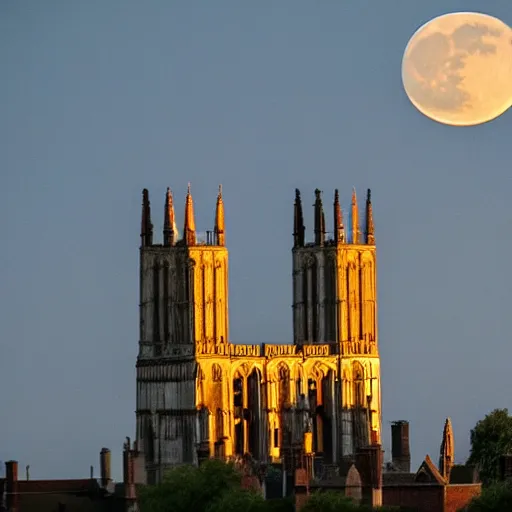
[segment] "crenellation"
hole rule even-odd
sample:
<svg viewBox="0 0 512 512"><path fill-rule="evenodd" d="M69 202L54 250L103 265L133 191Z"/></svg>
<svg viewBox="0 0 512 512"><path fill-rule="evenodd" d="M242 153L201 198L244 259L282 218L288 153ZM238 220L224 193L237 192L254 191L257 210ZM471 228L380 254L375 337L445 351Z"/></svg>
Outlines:
<svg viewBox="0 0 512 512"><path fill-rule="evenodd" d="M377 339L376 259L373 224L360 234L356 204L352 206L351 226L347 237L336 191L334 206L334 240L328 239L320 191L316 191L315 214L315 243L305 244L301 194L296 191L293 260L293 344L235 344L229 339L228 251L225 245L224 208L221 189L217 198L214 232L206 244L199 242L195 232L193 201L189 188L186 201L185 224L181 240L174 224L174 198L167 192L163 246L153 244L147 208L143 209L145 234L141 238L140 279L140 335L137 365L137 441L144 453L148 481L158 481L165 469L181 463L197 463L199 447L213 456L229 457L249 453L262 462L289 462L292 448L302 444L306 433L310 436L315 456L330 464L354 455L356 449L380 438L380 369Z"/></svg>

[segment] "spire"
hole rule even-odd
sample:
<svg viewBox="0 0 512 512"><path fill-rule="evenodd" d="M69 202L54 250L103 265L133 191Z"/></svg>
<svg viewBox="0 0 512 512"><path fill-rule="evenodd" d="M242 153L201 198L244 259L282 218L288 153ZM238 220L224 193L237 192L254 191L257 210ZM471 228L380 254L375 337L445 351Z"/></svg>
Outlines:
<svg viewBox="0 0 512 512"><path fill-rule="evenodd" d="M222 185L219 185L219 190L217 198L216 208L215 225L214 229L216 241L214 242L219 246L225 246L225 237L224 232L225 228L224 211L224 206L222 196Z"/></svg>
<svg viewBox="0 0 512 512"><path fill-rule="evenodd" d="M303 212L300 192L297 188L295 191L294 216L294 247L300 247L304 246L305 238L305 229L303 217Z"/></svg>
<svg viewBox="0 0 512 512"><path fill-rule="evenodd" d="M314 222L315 244L319 246L323 246L325 241L325 220L320 190L316 188L315 193L316 197L314 207Z"/></svg>
<svg viewBox="0 0 512 512"><path fill-rule="evenodd" d="M352 244L359 244L359 227L358 210L356 192L355 188L353 188L352 197L352 206L351 210L352 216Z"/></svg>
<svg viewBox="0 0 512 512"><path fill-rule="evenodd" d="M375 245L375 230L374 226L372 206L371 199L371 190L367 188L366 211L366 243L370 245Z"/></svg>
<svg viewBox="0 0 512 512"><path fill-rule="evenodd" d="M142 213L141 224L141 247L152 245L153 241L153 226L151 222L151 214L149 197L149 193L147 189L144 189L143 192Z"/></svg>
<svg viewBox="0 0 512 512"><path fill-rule="evenodd" d="M190 189L190 182L188 188L186 199L185 210L185 214L184 229L183 238L186 245L190 246L195 245L196 241L195 225L194 214L193 201Z"/></svg>
<svg viewBox="0 0 512 512"><path fill-rule="evenodd" d="M334 196L334 238L336 244L341 244L345 243L345 233L344 229L342 213L340 204L339 199L339 193L337 188Z"/></svg>
<svg viewBox="0 0 512 512"><path fill-rule="evenodd" d="M453 431L451 421L448 417L445 422L443 433L443 437L441 445L440 452L439 469L442 475L445 479L449 480L451 469L454 463L454 446Z"/></svg>
<svg viewBox="0 0 512 512"><path fill-rule="evenodd" d="M167 189L165 207L164 217L163 240L165 246L173 246L178 238L178 233L175 220L175 216L172 193L169 187Z"/></svg>

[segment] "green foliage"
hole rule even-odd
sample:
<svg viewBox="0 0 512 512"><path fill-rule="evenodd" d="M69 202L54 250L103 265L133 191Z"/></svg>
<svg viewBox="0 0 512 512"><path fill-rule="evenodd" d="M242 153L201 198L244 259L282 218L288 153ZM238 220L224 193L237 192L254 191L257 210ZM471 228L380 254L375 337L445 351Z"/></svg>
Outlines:
<svg viewBox="0 0 512 512"><path fill-rule="evenodd" d="M208 460L198 468L194 466L180 466L168 472L161 484L140 489L139 498L141 512L294 512L294 497L269 500L264 500L262 495L256 491L242 489L241 485L242 475L235 465L217 460ZM372 512L371 507L359 506L340 492L316 492L309 497L301 512ZM385 512L398 509L384 507L378 510Z"/></svg>
<svg viewBox="0 0 512 512"><path fill-rule="evenodd" d="M266 503L262 495L255 492L241 489L236 489L225 492L221 497L214 501L207 507L206 512L267 512Z"/></svg>
<svg viewBox="0 0 512 512"><path fill-rule="evenodd" d="M265 503L265 512L295 512L295 498L292 496L283 498L267 500Z"/></svg>
<svg viewBox="0 0 512 512"><path fill-rule="evenodd" d="M203 512L217 500L221 498L227 491L233 492L241 489L241 475L232 465L216 460L208 460L198 468L189 465L177 467L166 474L162 483L156 486L147 487L140 492L140 504L141 512Z"/></svg>
<svg viewBox="0 0 512 512"><path fill-rule="evenodd" d="M402 510L400 507L392 507L388 506L373 508L369 505L360 505L356 503L341 492L331 491L324 492L317 492L312 494L300 512L398 512Z"/></svg>
<svg viewBox="0 0 512 512"><path fill-rule="evenodd" d="M481 496L472 500L468 507L463 511L468 512L502 512L512 510L512 484L500 482L483 489Z"/></svg>
<svg viewBox="0 0 512 512"><path fill-rule="evenodd" d="M362 507L357 506L353 501L340 492L328 491L324 492L316 492L312 493L303 507L302 507L301 512L342 512L363 511Z"/></svg>
<svg viewBox="0 0 512 512"><path fill-rule="evenodd" d="M478 469L483 485L489 485L497 481L499 472L499 462L500 456L512 452L512 416L509 415L507 409L496 409L489 414L482 420L478 421L475 427L471 431L470 437L471 443L471 452L467 463L475 465Z"/></svg>

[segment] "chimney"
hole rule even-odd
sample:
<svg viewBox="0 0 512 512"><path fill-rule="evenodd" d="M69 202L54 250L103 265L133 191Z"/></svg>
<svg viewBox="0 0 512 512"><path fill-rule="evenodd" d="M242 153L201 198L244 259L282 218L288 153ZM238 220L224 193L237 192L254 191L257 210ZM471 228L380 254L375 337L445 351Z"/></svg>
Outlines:
<svg viewBox="0 0 512 512"><path fill-rule="evenodd" d="M130 438L128 436L124 444L123 457L123 479L125 495L125 499L131 501L135 501L136 497L135 488L134 458L135 453L131 446Z"/></svg>
<svg viewBox="0 0 512 512"><path fill-rule="evenodd" d="M374 507L378 507L382 506L382 476L383 454L381 445L377 444L358 449L356 455L356 467L360 474L363 488L363 501Z"/></svg>
<svg viewBox="0 0 512 512"><path fill-rule="evenodd" d="M18 512L18 461L10 460L5 463L6 481L6 507L9 512Z"/></svg>
<svg viewBox="0 0 512 512"><path fill-rule="evenodd" d="M111 451L107 448L102 448L100 454L100 469L101 475L100 474L101 481L101 485L105 488L111 480Z"/></svg>
<svg viewBox="0 0 512 512"><path fill-rule="evenodd" d="M399 472L410 473L411 460L409 442L409 421L397 421L392 423L391 427L392 441L392 464L395 471Z"/></svg>
<svg viewBox="0 0 512 512"><path fill-rule="evenodd" d="M29 481L30 477L30 465L27 465L26 468L26 480Z"/></svg>

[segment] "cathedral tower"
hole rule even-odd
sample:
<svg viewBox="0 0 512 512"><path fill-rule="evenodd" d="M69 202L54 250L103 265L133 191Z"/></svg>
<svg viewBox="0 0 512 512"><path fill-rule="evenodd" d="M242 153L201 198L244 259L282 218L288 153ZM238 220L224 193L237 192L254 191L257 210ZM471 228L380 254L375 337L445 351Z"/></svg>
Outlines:
<svg viewBox="0 0 512 512"><path fill-rule="evenodd" d="M334 195L333 213L334 221L332 235L327 235L321 192L317 189L315 193L314 216L314 241L308 243L305 239L305 230L300 192L296 190L294 226L293 271L293 294L294 342L299 344L308 343L325 343L349 341L363 341L376 344L377 340L376 309L376 264L374 228L370 189L367 193L365 213L364 232L360 232L359 215L355 190L352 194L351 214L348 228L344 225L338 190Z"/></svg>
<svg viewBox="0 0 512 512"><path fill-rule="evenodd" d="M189 187L186 197L182 234L178 232L173 195L168 188L165 200L162 243L155 243L148 190L143 191L140 257L140 329L137 365L137 449L144 464L148 484L159 481L166 468L185 463L196 463L207 457L227 458L250 453L257 461L282 463L289 469L297 458L296 449L308 442L308 454L329 464L355 458L358 449L380 444L381 421L379 356L377 346L376 278L376 256L371 197L368 190L362 233L356 196L353 191L348 222L344 223L338 191L334 195L332 233L328 233L321 191L315 190L314 217L314 241L307 241L300 192L296 190L293 243L293 343L287 345L262 343L247 345L232 343L229 337L228 306L228 254L225 242L224 206L221 188L217 197L214 228L202 237L196 231L192 194Z"/></svg>
<svg viewBox="0 0 512 512"><path fill-rule="evenodd" d="M345 438L340 441L344 454L348 454L352 448L370 443L370 437L380 443L381 420L380 391L380 367L378 351L377 324L376 259L375 233L370 189L367 193L364 220L360 223L356 193L353 189L348 221L344 223L338 190L334 192L333 211L333 227L331 233L327 232L321 191L316 188L314 207L314 241L306 241L303 210L300 192L296 190L294 211L293 284L293 321L294 343L300 346L314 344L333 344L340 356L339 394L344 408L342 431Z"/></svg>
<svg viewBox="0 0 512 512"><path fill-rule="evenodd" d="M221 188L217 198L214 230L206 232L204 239L200 239L196 232L192 194L189 186L185 202L183 231L181 239L176 225L173 196L168 188L165 200L162 244L154 244L150 204L148 190L143 191L140 258L140 337L137 367L137 439L140 447L145 453L148 479L159 480L162 467L178 462L194 462L196 457L196 371L195 353L197 345L207 342L223 342L228 340L228 254L225 246L224 209Z"/></svg>
<svg viewBox="0 0 512 512"><path fill-rule="evenodd" d="M193 347L195 343L207 340L223 340L228 338L228 318L227 287L228 255L224 243L224 206L220 189L217 199L214 231L207 231L204 240L197 240L192 194L189 187L186 197L184 219L183 236L180 240L176 225L172 193L168 188L165 204L163 235L163 244L153 244L153 230L148 192L144 190L143 197L140 264L140 357L154 357L165 356L179 348Z"/></svg>

